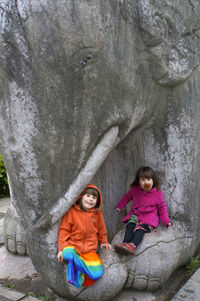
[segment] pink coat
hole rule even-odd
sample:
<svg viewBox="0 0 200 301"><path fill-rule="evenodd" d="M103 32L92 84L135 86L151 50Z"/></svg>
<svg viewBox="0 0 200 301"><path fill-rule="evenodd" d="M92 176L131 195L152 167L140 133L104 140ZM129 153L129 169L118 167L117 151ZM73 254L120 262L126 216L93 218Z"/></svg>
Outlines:
<svg viewBox="0 0 200 301"><path fill-rule="evenodd" d="M133 186L124 196L118 203L115 208L123 209L130 201L134 201L133 202L130 212L122 219L122 222L127 222L131 215L134 214L138 217L138 221L152 226L156 228L159 224L159 218L158 214L159 212L161 223L166 227L170 220L168 214L166 205L164 200L162 191L154 187L148 192L144 191L140 186Z"/></svg>

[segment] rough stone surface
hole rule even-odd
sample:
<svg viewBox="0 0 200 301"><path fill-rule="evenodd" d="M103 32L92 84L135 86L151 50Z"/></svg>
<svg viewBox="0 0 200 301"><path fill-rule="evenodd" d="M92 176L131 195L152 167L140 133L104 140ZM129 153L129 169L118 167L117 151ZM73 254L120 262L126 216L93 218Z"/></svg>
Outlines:
<svg viewBox="0 0 200 301"><path fill-rule="evenodd" d="M34 297L28 296L24 298L21 300L26 301L36 301L40 299Z"/></svg>
<svg viewBox="0 0 200 301"><path fill-rule="evenodd" d="M139 292L135 291L133 292L129 290L127 290L120 293L120 294L110 301L122 301L120 300L127 301L156 301L156 297L150 292Z"/></svg>
<svg viewBox="0 0 200 301"><path fill-rule="evenodd" d="M33 275L37 273L33 265L31 260L28 256L24 257L20 256L21 255L15 256L9 252L8 251L5 247L1 247L0 250L0 279L17 279L19 280L25 278L25 277Z"/></svg>
<svg viewBox="0 0 200 301"><path fill-rule="evenodd" d="M9 207L10 203L10 198L4 198L0 199L0 245L4 243L3 230L3 223L5 215Z"/></svg>
<svg viewBox="0 0 200 301"><path fill-rule="evenodd" d="M152 291L162 287L162 286L176 268L178 266L184 265L189 259L185 254L190 254L191 248L196 249L192 244L193 236L185 229L184 235L178 226L167 229L162 226L159 227L151 233L146 234L145 238L136 250L135 256L129 256L127 259L127 263L129 267L129 273L125 287L130 288L134 288L138 290L148 290ZM124 230L121 230L114 238L112 244L114 245L122 241L124 234ZM166 271L160 274L160 270Z"/></svg>
<svg viewBox="0 0 200 301"><path fill-rule="evenodd" d="M177 293L172 299L171 301L191 301L195 300L196 301L200 300L200 270L199 268L187 282Z"/></svg>
<svg viewBox="0 0 200 301"><path fill-rule="evenodd" d="M9 289L2 287L1 283L0 286L0 297L4 297L8 300L17 301L22 299L25 295L25 294L18 292L14 290Z"/></svg>
<svg viewBox="0 0 200 301"><path fill-rule="evenodd" d="M21 224L17 216L15 208L11 204L10 208L7 210L6 215L4 219L4 229L6 229L6 235L4 235L4 243L6 247L11 253L15 254L24 255L28 254L27 245L26 247L25 238L25 232L24 232ZM11 222L12 219L12 224Z"/></svg>
<svg viewBox="0 0 200 301"><path fill-rule="evenodd" d="M25 301L36 301L41 299L39 299L31 296L27 296L23 293L19 292L14 289L12 289L4 287L0 284L0 301L20 301L18 300Z"/></svg>
<svg viewBox="0 0 200 301"><path fill-rule="evenodd" d="M65 266L56 262L58 225L63 212L69 209L84 186L89 182L97 184L103 193L104 200L103 209L110 239L120 240L120 217L113 211L113 207L128 189L137 168L144 164L149 165L159 172L162 187L169 212L174 224L172 229L159 232L147 237L139 248L134 258L108 254L102 256L107 267L105 276L95 284L95 300L105 301L119 293L118 288L136 288L142 290L154 290L163 284L173 271L188 260L194 253L198 246L200 237L199 202L200 192L195 180L199 178L200 162L200 126L199 113L200 109L199 36L200 5L198 0L160 1L143 0L133 1L127 0L95 1L79 0L75 1L31 0L1 0L0 8L0 148L8 173L11 192L12 205L5 220L5 241L7 248L13 252L26 253L25 238L32 261L48 285L61 297L81 300L94 298L94 288L86 288L75 296L65 284ZM172 248L175 256L169 256L166 245ZM119 276L118 266L123 277Z"/></svg>

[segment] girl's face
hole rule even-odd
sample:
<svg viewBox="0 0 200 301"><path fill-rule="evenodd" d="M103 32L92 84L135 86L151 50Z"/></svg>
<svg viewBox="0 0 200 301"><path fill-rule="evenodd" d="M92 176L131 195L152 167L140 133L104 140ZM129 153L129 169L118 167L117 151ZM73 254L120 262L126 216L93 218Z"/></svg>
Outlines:
<svg viewBox="0 0 200 301"><path fill-rule="evenodd" d="M152 189L153 185L153 179L151 178L145 178L141 177L139 181L139 183L142 189L146 191L148 191Z"/></svg>
<svg viewBox="0 0 200 301"><path fill-rule="evenodd" d="M95 207L97 202L97 196L92 195L91 193L87 193L83 195L81 203L82 203L83 210L84 208L86 211Z"/></svg>

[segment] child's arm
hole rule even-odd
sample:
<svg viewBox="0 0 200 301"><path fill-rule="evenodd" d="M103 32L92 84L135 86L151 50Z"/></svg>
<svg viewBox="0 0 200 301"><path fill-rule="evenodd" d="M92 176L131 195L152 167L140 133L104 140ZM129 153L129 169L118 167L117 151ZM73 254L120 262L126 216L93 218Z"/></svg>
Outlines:
<svg viewBox="0 0 200 301"><path fill-rule="evenodd" d="M157 206L158 211L160 216L161 223L166 227L169 227L173 225L173 224L169 217L166 204L164 200L162 192L160 190L160 201L158 205Z"/></svg>
<svg viewBox="0 0 200 301"><path fill-rule="evenodd" d="M169 227L173 226L173 223L170 221L167 225L167 227Z"/></svg>
<svg viewBox="0 0 200 301"><path fill-rule="evenodd" d="M69 239L71 235L71 223L69 222L69 218L68 211L63 217L60 224L58 232L58 250L60 251L64 250L63 249L66 245L66 243Z"/></svg>
<svg viewBox="0 0 200 301"><path fill-rule="evenodd" d="M62 262L63 261L62 252L63 251L59 251L57 255L57 258L59 262Z"/></svg>
<svg viewBox="0 0 200 301"><path fill-rule="evenodd" d="M104 219L103 214L101 210L99 210L98 225L98 239L100 243L100 248L102 249L104 247L109 250L113 249L112 248L112 247L108 242L107 236L107 232Z"/></svg>
<svg viewBox="0 0 200 301"><path fill-rule="evenodd" d="M111 244L107 243L104 243L100 245L101 250L104 246L107 250L112 250L112 248Z"/></svg>
<svg viewBox="0 0 200 301"><path fill-rule="evenodd" d="M133 193L134 187L130 189L117 204L114 208L120 213L121 213L123 209L133 198Z"/></svg>

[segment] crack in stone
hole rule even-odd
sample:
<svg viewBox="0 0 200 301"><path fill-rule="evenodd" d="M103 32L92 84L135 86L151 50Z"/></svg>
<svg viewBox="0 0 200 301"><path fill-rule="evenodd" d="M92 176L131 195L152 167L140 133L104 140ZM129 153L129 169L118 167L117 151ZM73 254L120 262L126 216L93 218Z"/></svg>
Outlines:
<svg viewBox="0 0 200 301"><path fill-rule="evenodd" d="M182 237L176 238L172 240L168 241L160 241L153 245L147 247L142 251L135 255L136 256L137 256L143 253L147 250L154 247L159 245L161 243L168 244L173 242L179 240L190 238L191 239L195 237L193 236L184 236Z"/></svg>
<svg viewBox="0 0 200 301"><path fill-rule="evenodd" d="M76 297L80 295L87 287L82 287L82 289L78 294L77 292Z"/></svg>
<svg viewBox="0 0 200 301"><path fill-rule="evenodd" d="M4 13L5 11L5 10L1 5L0 8Z"/></svg>

